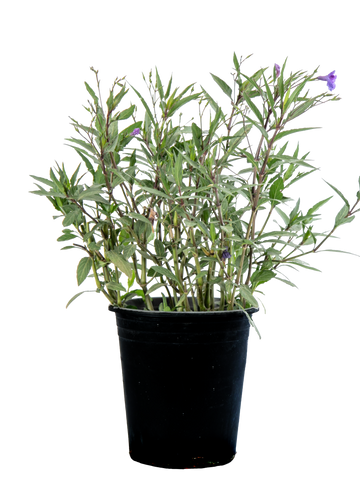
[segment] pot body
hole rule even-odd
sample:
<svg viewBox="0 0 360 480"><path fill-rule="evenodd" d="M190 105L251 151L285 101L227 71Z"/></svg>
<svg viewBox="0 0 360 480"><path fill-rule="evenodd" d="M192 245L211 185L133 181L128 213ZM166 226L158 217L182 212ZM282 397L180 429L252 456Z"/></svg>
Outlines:
<svg viewBox="0 0 360 480"><path fill-rule="evenodd" d="M236 446L250 322L242 311L206 312L152 312L125 308L109 307L116 313L124 387L130 455L133 460L150 465L168 468L184 468L207 467L226 464L234 458ZM133 300L134 306L140 308L141 302ZM163 299L155 299L154 304L160 303ZM257 309L250 309L247 313L252 314Z"/></svg>

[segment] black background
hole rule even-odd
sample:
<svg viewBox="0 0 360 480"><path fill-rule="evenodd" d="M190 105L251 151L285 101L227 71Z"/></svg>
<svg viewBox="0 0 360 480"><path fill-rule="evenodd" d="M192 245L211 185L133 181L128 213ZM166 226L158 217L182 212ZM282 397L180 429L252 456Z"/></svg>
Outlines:
<svg viewBox="0 0 360 480"><path fill-rule="evenodd" d="M51 208L44 201L26 196L24 223L27 233L27 249L26 262L29 282L26 294L27 314L22 324L27 360L24 374L26 394L23 429L29 436L27 447L31 449L33 431L41 438L35 463L41 464L41 457L63 475L98 473L104 478L127 471L126 461L116 459L125 449L117 355L112 317L105 312L105 300L96 296L86 296L68 312L63 312L63 304L67 296L74 291L74 265L79 253L59 254L53 238L58 232L58 224L50 221ZM351 351L345 354L351 323L356 316L354 290L357 283L358 261L350 258L325 255L311 258L326 270L325 277L303 272L301 276L291 274L302 286L302 295L275 283L267 288L269 317L257 317L265 335L263 344L252 340L239 459L224 475L242 471L287 475L289 465L299 471L319 473L323 470L325 459L334 454L345 427L339 421L338 403L352 395L352 384L342 380L350 367ZM85 40L81 49L73 49L65 44L49 56L40 53L32 67L29 62L30 84L33 100L28 126L35 139L29 143L22 165L24 190L31 187L25 175L28 171L45 174L52 157L66 158L70 169L75 161L75 155L60 146L61 137L71 133L65 119L66 112L87 120L78 105L85 97L81 85L82 78L93 79L84 67L91 62L102 68L104 94L113 74L128 71L133 82L143 89L138 71L158 61L164 80L172 67L176 72L175 81L180 84L198 78L220 97L206 75L207 68L227 76L231 48L236 47L240 53L255 49L258 55L245 67L248 72L262 64L280 61L285 52L291 53L290 67L311 67L319 61L323 62L323 72L337 65L341 76L339 89L346 98L344 103L326 106L299 120L297 124L324 123L326 131L302 135L303 149L309 148L325 168L323 174L338 184L353 198L358 161L354 154L354 132L348 121L351 110L352 67L346 58L325 53L321 46L308 50L254 42L224 41L219 45L200 48L178 41L172 50L163 37L159 42L149 43L145 41L94 48ZM315 175L291 191L304 195L304 206L328 192ZM331 244L358 251L359 225L340 230L346 240ZM333 212L339 204L336 200L325 212L324 229L330 225ZM190 106L186 113L195 113L195 106ZM318 91L322 85L313 85L313 92Z"/></svg>

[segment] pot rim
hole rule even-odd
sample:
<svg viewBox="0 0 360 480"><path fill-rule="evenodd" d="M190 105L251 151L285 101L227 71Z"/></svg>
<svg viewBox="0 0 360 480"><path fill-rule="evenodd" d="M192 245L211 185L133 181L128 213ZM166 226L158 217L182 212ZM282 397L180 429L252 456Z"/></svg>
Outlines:
<svg viewBox="0 0 360 480"><path fill-rule="evenodd" d="M222 315L227 312L229 313L244 312L251 315L259 311L259 308L251 307L246 309L240 310L227 310L205 311L164 311L156 310L152 311L141 308L136 308L118 307L120 306L109 304L108 310L115 313L122 311L129 312L133 311L135 312L139 312L143 315L153 316L154 314L159 315L164 315L164 314L173 316L174 315L181 316L194 315L194 314L211 316ZM134 298L129 301L130 305L132 301L135 305L144 301L140 298ZM151 300L156 302L159 301L159 304L162 300L162 297L156 297Z"/></svg>

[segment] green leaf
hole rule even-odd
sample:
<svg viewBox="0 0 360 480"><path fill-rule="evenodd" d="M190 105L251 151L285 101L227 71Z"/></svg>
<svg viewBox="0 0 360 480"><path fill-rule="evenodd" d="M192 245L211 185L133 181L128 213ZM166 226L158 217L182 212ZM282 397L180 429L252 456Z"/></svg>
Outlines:
<svg viewBox="0 0 360 480"><path fill-rule="evenodd" d="M281 260L282 259L281 255L281 251L271 247L267 249L265 253L266 253L267 256L275 256L273 257L277 260Z"/></svg>
<svg viewBox="0 0 360 480"><path fill-rule="evenodd" d="M71 124L75 129L77 131L80 129L92 135L97 137L99 136L99 132L95 129L91 127L83 125L79 123L74 119L72 117L68 117L72 120L73 124L72 122Z"/></svg>
<svg viewBox="0 0 360 480"><path fill-rule="evenodd" d="M243 83L242 87L241 88L242 92L247 92L248 90L250 95L251 91L251 87L254 87L256 91L260 94L261 94L261 89L257 83L256 83L260 78L263 74L265 72L266 68L265 69L261 69L256 72L252 77L249 77L242 73L241 74L243 77L247 79L247 81Z"/></svg>
<svg viewBox="0 0 360 480"><path fill-rule="evenodd" d="M169 109L173 104L175 100L175 96L178 90L178 87L176 87L171 94L171 95L168 99L167 103L166 104L166 108ZM182 98L178 96L177 99ZM185 93L184 91L183 94Z"/></svg>
<svg viewBox="0 0 360 480"><path fill-rule="evenodd" d="M85 197L83 197L83 200L91 201L95 202L99 204L109 205L110 203L110 202L99 195L95 194L89 194Z"/></svg>
<svg viewBox="0 0 360 480"><path fill-rule="evenodd" d="M140 121L139 122L127 123L121 130L118 137L118 143L117 143L115 151L117 152L123 149L134 138L131 134L135 129L136 128L141 128L143 127L143 123L144 122Z"/></svg>
<svg viewBox="0 0 360 480"><path fill-rule="evenodd" d="M220 226L221 230L222 230L229 235L232 235L233 229L234 228L230 225L222 225ZM211 225L213 225L212 223Z"/></svg>
<svg viewBox="0 0 360 480"><path fill-rule="evenodd" d="M132 105L132 106L125 110L124 110L116 115L113 120L114 121L118 121L123 120L128 118L133 114L135 109L135 105Z"/></svg>
<svg viewBox="0 0 360 480"><path fill-rule="evenodd" d="M244 286L240 286L240 294L249 304L258 308L258 303L254 296L252 294L250 290L247 286L243 285Z"/></svg>
<svg viewBox="0 0 360 480"><path fill-rule="evenodd" d="M283 112L285 113L289 105L289 103L288 103L291 91L291 88L290 85L286 92L283 104Z"/></svg>
<svg viewBox="0 0 360 480"><path fill-rule="evenodd" d="M202 135L202 131L193 121L191 128L193 139L195 145L199 154L200 154L202 149L201 142Z"/></svg>
<svg viewBox="0 0 360 480"><path fill-rule="evenodd" d="M38 185L37 186L41 189L37 191L32 191L29 193L36 194L42 196L64 198L66 198L66 195L51 190L48 192L44 189Z"/></svg>
<svg viewBox="0 0 360 480"><path fill-rule="evenodd" d="M114 99L113 110L119 105L120 101L124 96L127 92L129 94L125 96L128 96L130 93L130 88L128 85L124 85L121 90L118 91L115 95Z"/></svg>
<svg viewBox="0 0 360 480"><path fill-rule="evenodd" d="M113 91L111 90L108 98L106 102L109 111L112 111L113 101Z"/></svg>
<svg viewBox="0 0 360 480"><path fill-rule="evenodd" d="M72 176L70 180L70 185L73 186L74 186L81 166L81 163L80 163L75 171Z"/></svg>
<svg viewBox="0 0 360 480"><path fill-rule="evenodd" d="M149 107L139 92L133 87L132 87L133 89L140 99L148 114L150 119L153 124L154 125L155 125L155 121L153 116Z"/></svg>
<svg viewBox="0 0 360 480"><path fill-rule="evenodd" d="M173 105L171 107L168 112L168 117L172 116L175 112L177 110L184 105L189 102L196 99L200 96L200 93L196 94L194 94L177 101L175 101Z"/></svg>
<svg viewBox="0 0 360 480"><path fill-rule="evenodd" d="M354 194L354 200L356 196L356 200L360 200L360 173L358 173L356 174L355 183L356 186Z"/></svg>
<svg viewBox="0 0 360 480"><path fill-rule="evenodd" d="M344 205L338 213L335 219L335 226L337 226L341 225L346 218L349 212L349 208L348 205Z"/></svg>
<svg viewBox="0 0 360 480"><path fill-rule="evenodd" d="M255 336L257 342L263 342L264 340L264 334L261 328L257 322L255 318L249 318L249 322L251 326Z"/></svg>
<svg viewBox="0 0 360 480"><path fill-rule="evenodd" d="M270 199L275 200L281 200L283 197L282 191L284 188L284 183L282 178L278 178L272 185L270 188L269 195Z"/></svg>
<svg viewBox="0 0 360 480"><path fill-rule="evenodd" d="M106 283L106 287L111 290L116 291L126 291L126 290L120 283L110 282L108 283Z"/></svg>
<svg viewBox="0 0 360 480"><path fill-rule="evenodd" d="M124 256L114 251L108 251L106 254L107 258L122 272L130 278L132 277L133 273L133 269L132 265L128 262Z"/></svg>
<svg viewBox="0 0 360 480"><path fill-rule="evenodd" d="M89 143L82 140L76 139L72 137L70 138L66 138L65 140L72 142L81 146L92 153L92 154L96 154L97 153L95 148ZM68 146L72 146L72 147L74 146L70 145Z"/></svg>
<svg viewBox="0 0 360 480"><path fill-rule="evenodd" d="M285 163L294 164L308 167L309 168L315 168L313 167L309 164L304 161L304 157L303 156L300 160L296 157L294 157L286 155L274 154L275 155L271 155L271 159L281 160ZM289 182L288 186L291 184ZM313 160L308 160L311 161Z"/></svg>
<svg viewBox="0 0 360 480"><path fill-rule="evenodd" d="M335 199L336 198L330 193L324 197L320 198L319 198L313 202L308 206L306 208L308 215L311 215L318 212L324 208L325 208L331 204Z"/></svg>
<svg viewBox="0 0 360 480"><path fill-rule="evenodd" d="M315 101L315 99L311 99L306 101L297 107L292 111L289 113L288 120L292 120L299 116L309 109Z"/></svg>
<svg viewBox="0 0 360 480"><path fill-rule="evenodd" d="M169 97L171 89L172 81L172 76L171 76L169 81L167 89L165 95L165 99L167 99Z"/></svg>
<svg viewBox="0 0 360 480"><path fill-rule="evenodd" d="M206 73L210 79L211 83L216 87L224 98L230 102L233 102L231 95L233 89L229 82L221 75L218 73L208 70Z"/></svg>
<svg viewBox="0 0 360 480"><path fill-rule="evenodd" d="M263 117L260 112L256 105L255 105L245 92L244 91L243 96L246 102L249 106L250 108L257 117L259 121L262 126L264 125Z"/></svg>
<svg viewBox="0 0 360 480"><path fill-rule="evenodd" d="M70 234L72 233L68 233L66 234L65 234L61 236L57 239L58 242L70 240L78 237L76 236L78 235Z"/></svg>
<svg viewBox="0 0 360 480"><path fill-rule="evenodd" d="M155 265L156 266L152 266L152 269L156 272L167 277L168 278L174 281L178 284L180 284L180 283L177 277L171 272L167 269L163 267Z"/></svg>
<svg viewBox="0 0 360 480"><path fill-rule="evenodd" d="M74 305L82 298L86 295L97 295L99 291L98 289L92 288L79 288L79 290L76 290L68 296L63 305L64 312L69 312Z"/></svg>
<svg viewBox="0 0 360 480"><path fill-rule="evenodd" d="M284 181L288 180L292 175L294 172L296 168L297 167L293 164L290 164L288 168L285 173L284 177Z"/></svg>
<svg viewBox="0 0 360 480"><path fill-rule="evenodd" d="M175 162L174 171L174 176L176 184L177 184L180 188L182 179L183 171L183 164L182 157L179 155L178 155Z"/></svg>
<svg viewBox="0 0 360 480"><path fill-rule="evenodd" d="M197 226L207 238L210 238L210 234L209 230L208 230L206 225L201 221L196 218L194 218L195 223L196 221Z"/></svg>
<svg viewBox="0 0 360 480"><path fill-rule="evenodd" d="M260 131L266 140L268 140L268 134L265 129L264 129L262 125L261 125L257 122L256 122L248 116L244 115L245 118L253 125L260 130Z"/></svg>
<svg viewBox="0 0 360 480"><path fill-rule="evenodd" d="M145 216L134 212L130 212L129 214L128 212L128 216L135 219L151 225L152 227L152 224L150 220L146 217Z"/></svg>
<svg viewBox="0 0 360 480"><path fill-rule="evenodd" d="M62 223L63 226L66 227L71 225L77 221L79 221L81 216L81 212L80 209L75 209L67 214L64 219Z"/></svg>
<svg viewBox="0 0 360 480"><path fill-rule="evenodd" d="M215 118L211 121L208 135L205 141L205 142L209 141L209 143L212 139L215 133L219 127L220 122L221 112L219 109L216 113Z"/></svg>
<svg viewBox="0 0 360 480"><path fill-rule="evenodd" d="M233 62L236 70L239 75L240 72L240 66L235 52L234 51L233 58Z"/></svg>
<svg viewBox="0 0 360 480"><path fill-rule="evenodd" d="M64 177L63 179L59 171L59 179L57 179L51 167L50 172L50 176L53 181L55 184L58 190L64 194L65 194L64 184L66 183Z"/></svg>
<svg viewBox="0 0 360 480"><path fill-rule="evenodd" d="M301 269L311 273L316 273L319 275L323 275L323 268L318 265L316 265L309 260L305 258L296 258L292 260L286 260L282 262L281 261L282 265L290 264L294 265L298 265Z"/></svg>
<svg viewBox="0 0 360 480"><path fill-rule="evenodd" d="M301 91L309 80L307 77L292 93L290 97L289 98L290 88L287 93L287 98L284 103L284 113L292 103L295 103L298 98Z"/></svg>
<svg viewBox="0 0 360 480"><path fill-rule="evenodd" d="M319 175L319 179L322 184L335 195L340 201L344 201L347 207L351 206L350 205L350 199L346 193L340 187L323 175Z"/></svg>
<svg viewBox="0 0 360 480"><path fill-rule="evenodd" d="M272 111L275 117L276 118L277 118L275 109L275 105L274 98L268 84L264 75L263 74L263 78L266 89L267 95L268 100Z"/></svg>
<svg viewBox="0 0 360 480"><path fill-rule="evenodd" d="M300 294L301 292L301 287L300 283L293 279L287 272L279 270L277 274L277 276L276 283L280 283L283 287L290 288L296 292Z"/></svg>
<svg viewBox="0 0 360 480"><path fill-rule="evenodd" d="M120 298L125 302L135 297L141 297L145 302L145 298L143 290L139 289L137 289L126 293Z"/></svg>
<svg viewBox="0 0 360 480"><path fill-rule="evenodd" d="M95 172L93 167L90 161L84 154L81 150L71 145L71 147L75 149L75 150L80 156L81 157L90 173L91 173L94 179L95 176Z"/></svg>
<svg viewBox="0 0 360 480"><path fill-rule="evenodd" d="M256 168L256 171L258 171L258 166L259 166L258 162L255 161L255 159L254 155L246 150L242 150L242 154L243 152L246 156L246 157L251 164L252 166Z"/></svg>
<svg viewBox="0 0 360 480"><path fill-rule="evenodd" d="M41 182L53 188L55 188L55 183L47 179L40 177L35 176L33 175L29 175L36 180Z"/></svg>
<svg viewBox="0 0 360 480"><path fill-rule="evenodd" d="M157 88L161 99L164 99L164 95L162 83L159 76L157 68L156 69L156 86Z"/></svg>
<svg viewBox="0 0 360 480"><path fill-rule="evenodd" d="M99 100L95 93L92 89L87 83L88 82L84 82L87 90L89 94L90 94L93 99L95 103L95 105L98 105Z"/></svg>
<svg viewBox="0 0 360 480"><path fill-rule="evenodd" d="M265 233L264 233L260 236L258 236L257 240L265 238L271 236L269 237L278 236L280 237L285 236L290 236L288 237L295 235L291 232L283 230L282 230L280 231L273 231Z"/></svg>
<svg viewBox="0 0 360 480"><path fill-rule="evenodd" d="M255 271L251 277L252 284L254 285L258 285L264 283L265 283L275 277L276 275L273 271L269 270L263 270L259 271Z"/></svg>
<svg viewBox="0 0 360 480"><path fill-rule="evenodd" d="M210 237L213 243L215 242L216 238L216 232L214 223L210 223Z"/></svg>
<svg viewBox="0 0 360 480"><path fill-rule="evenodd" d="M300 198L299 198L294 208L293 209L290 213L290 222L292 226L295 222L294 222L299 216L299 212Z"/></svg>
<svg viewBox="0 0 360 480"><path fill-rule="evenodd" d="M116 136L110 136L110 138L105 145L103 152L106 153L110 153L115 151L117 147L118 141L118 135L114 135ZM110 125L110 129L113 125L118 125L114 122Z"/></svg>
<svg viewBox="0 0 360 480"><path fill-rule="evenodd" d="M157 239L155 239L154 243L156 254L159 257L165 257L166 255L165 249L163 244L164 243Z"/></svg>
<svg viewBox="0 0 360 480"><path fill-rule="evenodd" d="M123 251L123 255L126 260L132 256L135 253L136 249L136 245L130 244L126 246L125 247Z"/></svg>
<svg viewBox="0 0 360 480"><path fill-rule="evenodd" d="M309 130L316 129L321 128L319 127L310 127L308 128L303 128L293 129L285 131L280 132L275 138L275 142L284 137L291 134Z"/></svg>
<svg viewBox="0 0 360 480"><path fill-rule="evenodd" d="M334 247L325 247L321 249L321 255L325 254L336 255L340 255L344 257L355 258L360 261L360 253L355 250L349 250L348 248Z"/></svg>
<svg viewBox="0 0 360 480"><path fill-rule="evenodd" d="M80 260L80 261L77 268L77 282L79 286L87 277L89 273L92 266L92 259L89 257L85 257Z"/></svg>

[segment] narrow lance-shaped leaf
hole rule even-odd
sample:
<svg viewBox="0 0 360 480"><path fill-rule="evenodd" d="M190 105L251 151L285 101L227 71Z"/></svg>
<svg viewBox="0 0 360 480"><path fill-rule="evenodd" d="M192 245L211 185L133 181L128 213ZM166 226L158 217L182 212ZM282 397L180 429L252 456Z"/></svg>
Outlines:
<svg viewBox="0 0 360 480"><path fill-rule="evenodd" d="M249 322L251 326L256 339L259 342L263 342L264 340L264 334L262 330L259 325L255 319L256 318L249 318Z"/></svg>
<svg viewBox="0 0 360 480"><path fill-rule="evenodd" d="M244 91L243 96L246 102L258 119L261 125L263 126L263 117L256 105L255 105L245 92Z"/></svg>
<svg viewBox="0 0 360 480"><path fill-rule="evenodd" d="M189 96L175 102L174 103L170 109L169 108L168 116L172 116L175 112L177 110L184 105L189 102L196 99L200 96L200 93L196 93L198 94L189 95Z"/></svg>
<svg viewBox="0 0 360 480"><path fill-rule="evenodd" d="M284 183L281 177L274 182L270 188L269 193L269 197L273 200L281 200L283 197L282 191L284 188ZM272 202L275 203L277 202Z"/></svg>
<svg viewBox="0 0 360 480"><path fill-rule="evenodd" d="M252 124L257 128L258 128L266 140L268 140L268 134L262 125L255 121L249 117L245 115L243 116Z"/></svg>
<svg viewBox="0 0 360 480"><path fill-rule="evenodd" d="M311 99L307 100L302 103L289 113L288 117L288 121L291 120L292 120L301 115L311 107L315 101L315 99Z"/></svg>
<svg viewBox="0 0 360 480"><path fill-rule="evenodd" d="M182 186L181 185L182 178L183 172L183 168L182 157L179 155L178 155L175 162L174 171L174 175L175 181L178 187Z"/></svg>
<svg viewBox="0 0 360 480"><path fill-rule="evenodd" d="M277 274L270 270L260 270L262 271L254 272L254 273L251 278L252 283L258 285L264 283L265 283L275 277L276 275Z"/></svg>
<svg viewBox="0 0 360 480"><path fill-rule="evenodd" d="M152 123L155 125L155 121L153 116L149 107L139 92L133 87L132 87L133 89L140 99L147 112Z"/></svg>
<svg viewBox="0 0 360 480"><path fill-rule="evenodd" d="M240 294L249 304L258 308L258 303L254 296L252 294L250 290L247 286L243 285L244 286L240 286Z"/></svg>
<svg viewBox="0 0 360 480"><path fill-rule="evenodd" d="M323 124L313 124L315 125L309 124L311 125L299 125L295 128L291 128L291 126L289 130L284 130L278 133L275 138L275 142L281 138L290 135L299 135L302 133L308 133L324 131L325 129Z"/></svg>
<svg viewBox="0 0 360 480"><path fill-rule="evenodd" d="M92 266L92 259L89 257L85 257L80 260L80 261L77 268L77 282L79 286L87 277L89 273Z"/></svg>
<svg viewBox="0 0 360 480"><path fill-rule="evenodd" d="M322 184L331 192L335 194L337 198L341 201L344 201L347 207L349 207L350 202L350 198L348 196L338 185L327 178L323 175L319 175L319 179Z"/></svg>
<svg viewBox="0 0 360 480"><path fill-rule="evenodd" d="M210 79L211 83L216 87L224 98L230 102L232 102L232 87L228 81L221 75L218 73L208 70L206 73Z"/></svg>
<svg viewBox="0 0 360 480"><path fill-rule="evenodd" d="M122 272L130 278L132 277L133 272L133 268L130 263L126 260L124 256L114 251L107 251L107 256L112 263Z"/></svg>
<svg viewBox="0 0 360 480"><path fill-rule="evenodd" d="M120 92L114 97L112 105L112 110L115 110L124 96L128 91L129 90L124 87L126 86L123 86Z"/></svg>
<svg viewBox="0 0 360 480"><path fill-rule="evenodd" d="M163 267L155 265L152 268L154 271L163 275L179 284L180 283L177 277L171 272L167 269Z"/></svg>
<svg viewBox="0 0 360 480"><path fill-rule="evenodd" d="M159 76L157 68L156 69L156 86L159 92L160 98L163 99L164 97L164 95L162 83Z"/></svg>
<svg viewBox="0 0 360 480"><path fill-rule="evenodd" d="M287 110L287 109L291 104L296 102L298 98L301 91L309 80L307 77L292 93L286 104L286 108L283 110Z"/></svg>
<svg viewBox="0 0 360 480"><path fill-rule="evenodd" d="M349 207L346 205L344 205L340 211L338 213L335 219L335 227L337 227L346 223L350 223L355 218L354 214L353 216L348 216L349 211Z"/></svg>
<svg viewBox="0 0 360 480"><path fill-rule="evenodd" d="M135 105L132 105L132 106L124 110L116 115L113 119L113 121L117 121L124 120L128 118L133 114L135 109Z"/></svg>
<svg viewBox="0 0 360 480"><path fill-rule="evenodd" d="M276 114L274 98L269 86L264 75L263 74L263 79L264 81L267 94L268 101L270 105L273 115L274 113L275 119L277 119L277 115Z"/></svg>

